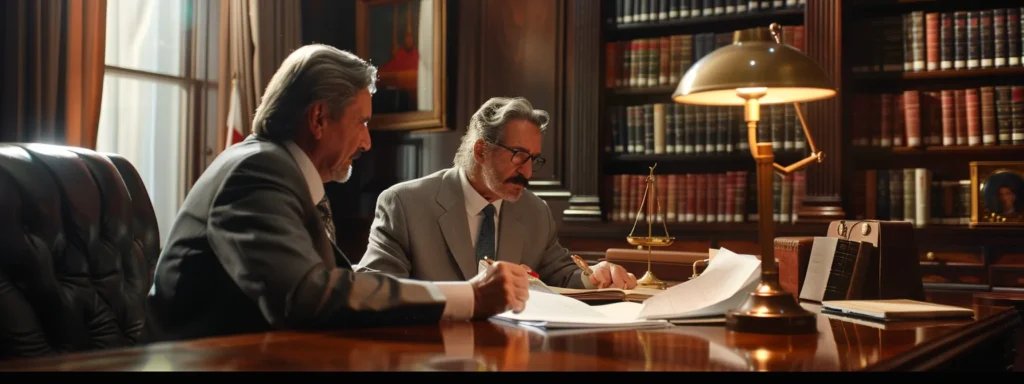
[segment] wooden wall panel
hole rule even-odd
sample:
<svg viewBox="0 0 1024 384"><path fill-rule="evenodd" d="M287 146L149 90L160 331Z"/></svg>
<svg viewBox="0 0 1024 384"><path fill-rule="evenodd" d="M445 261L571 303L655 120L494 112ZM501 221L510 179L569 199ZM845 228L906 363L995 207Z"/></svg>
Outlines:
<svg viewBox="0 0 1024 384"><path fill-rule="evenodd" d="M801 221L829 221L845 218L842 206L843 151L841 110L842 90L835 97L830 99L806 103L806 120L808 127L819 150L824 152L825 159L822 163L813 165L807 168L806 195L803 210L799 213ZM832 81L835 87L839 88L842 80L841 65L842 56L841 47L842 38L841 19L843 0L807 0L805 15L806 54L818 63Z"/></svg>
<svg viewBox="0 0 1024 384"><path fill-rule="evenodd" d="M546 110L551 116L552 120L543 136L543 153L548 161L544 168L534 174L532 181L550 181L561 185L561 179L563 128L562 89L564 26L564 0L488 0L480 2L480 44L478 52L465 52L479 56L479 93L476 108L491 97L508 97L519 96L527 98L535 108Z"/></svg>

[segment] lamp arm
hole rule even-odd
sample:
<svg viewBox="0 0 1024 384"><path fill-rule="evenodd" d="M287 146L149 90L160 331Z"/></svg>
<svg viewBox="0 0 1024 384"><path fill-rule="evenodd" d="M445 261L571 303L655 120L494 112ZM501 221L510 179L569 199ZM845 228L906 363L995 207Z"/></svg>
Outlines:
<svg viewBox="0 0 1024 384"><path fill-rule="evenodd" d="M777 163L773 163L773 167L778 173L785 174L789 174L804 168L814 162L822 162L824 156L823 152L818 152L798 104L794 102L793 104L802 127L806 139L810 148L811 152L809 156L788 166L782 166Z"/></svg>

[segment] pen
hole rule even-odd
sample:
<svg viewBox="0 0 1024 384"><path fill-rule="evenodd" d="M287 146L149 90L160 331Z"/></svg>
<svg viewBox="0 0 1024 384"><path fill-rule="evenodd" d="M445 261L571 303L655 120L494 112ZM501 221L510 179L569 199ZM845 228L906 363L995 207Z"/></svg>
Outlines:
<svg viewBox="0 0 1024 384"><path fill-rule="evenodd" d="M534 278L539 279L539 274L538 274L530 269L529 271L528 269L528 274ZM489 265L493 265L495 262L492 260L486 257L484 259Z"/></svg>
<svg viewBox="0 0 1024 384"><path fill-rule="evenodd" d="M572 259L581 270L582 268L584 276L589 276L593 274L593 272L590 268L586 261L581 257L577 255L571 255Z"/></svg>

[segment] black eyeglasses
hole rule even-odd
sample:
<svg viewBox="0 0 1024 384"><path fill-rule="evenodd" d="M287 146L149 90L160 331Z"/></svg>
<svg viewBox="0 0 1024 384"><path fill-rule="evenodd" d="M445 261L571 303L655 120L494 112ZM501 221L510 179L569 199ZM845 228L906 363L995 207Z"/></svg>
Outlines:
<svg viewBox="0 0 1024 384"><path fill-rule="evenodd" d="M523 150L510 148L500 143L491 143L512 152L511 162L516 165L522 165L532 160L532 165L533 171L539 171L546 162L545 158L539 156L534 156Z"/></svg>

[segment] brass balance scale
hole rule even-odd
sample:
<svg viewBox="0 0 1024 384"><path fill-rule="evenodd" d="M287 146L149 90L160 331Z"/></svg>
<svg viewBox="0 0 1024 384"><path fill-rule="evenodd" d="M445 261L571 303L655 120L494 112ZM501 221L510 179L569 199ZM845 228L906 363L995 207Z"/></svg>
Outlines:
<svg viewBox="0 0 1024 384"><path fill-rule="evenodd" d="M650 173L646 180L646 185L642 201L636 215L633 228L627 238L629 244L640 247L647 247L648 253L647 270L643 277L637 281L637 286L666 290L667 284L656 276L651 270L651 253L652 247L663 247L670 246L674 241L674 237L669 236L666 221L658 198L656 177L654 173L657 163L650 167ZM645 202L647 213L646 218L648 230L646 236L635 236L634 232L645 207ZM655 218L655 212L661 219L664 230L664 236L653 236L653 222ZM647 202L649 195L652 201Z"/></svg>

